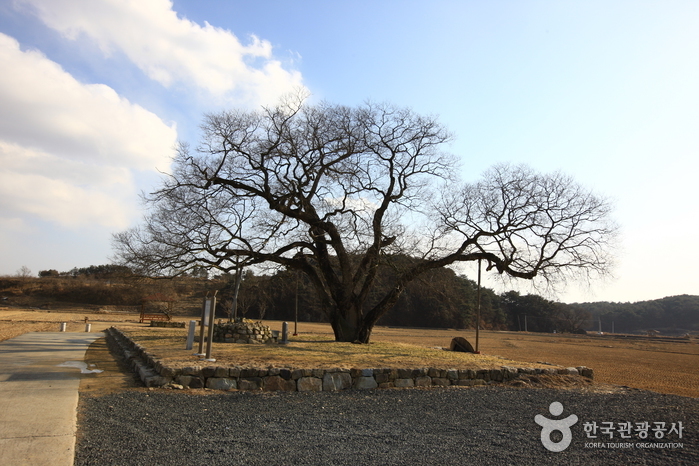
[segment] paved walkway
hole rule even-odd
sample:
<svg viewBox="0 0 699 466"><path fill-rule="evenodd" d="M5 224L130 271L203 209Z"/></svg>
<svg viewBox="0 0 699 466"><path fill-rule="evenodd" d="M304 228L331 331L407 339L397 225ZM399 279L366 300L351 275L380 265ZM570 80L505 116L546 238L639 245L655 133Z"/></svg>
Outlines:
<svg viewBox="0 0 699 466"><path fill-rule="evenodd" d="M78 392L81 372L90 368L80 367L88 346L104 334L71 332L43 333L36 332L26 334L0 343L0 465L60 465L73 466L74 460Z"/></svg>

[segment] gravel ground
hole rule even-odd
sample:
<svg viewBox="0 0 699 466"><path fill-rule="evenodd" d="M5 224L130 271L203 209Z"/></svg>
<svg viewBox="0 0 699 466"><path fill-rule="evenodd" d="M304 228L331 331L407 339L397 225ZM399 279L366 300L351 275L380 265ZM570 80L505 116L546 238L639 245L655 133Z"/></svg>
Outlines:
<svg viewBox="0 0 699 466"><path fill-rule="evenodd" d="M104 396L82 396L80 404L79 429L75 465L402 465L408 464L433 465L560 465L699 465L699 400L638 390L619 390L613 393L600 393L581 390L531 389L489 386L469 389L389 390L306 393L268 393L230 392L206 395L193 395L183 392L131 390ZM668 433L659 441L651 431L648 439L642 441L633 430L631 439L622 439L616 430L612 439L598 431L596 439L587 439L584 423L628 422L666 423L683 423L682 439L677 433ZM566 450L556 453L545 450L541 441L542 428L533 421L537 413L556 420L576 414L579 420L572 428L572 442ZM555 401L562 403L564 411L558 418L549 413L549 405ZM678 444L670 448L657 448L660 442ZM553 432L552 441L561 440L560 433ZM605 449L591 443L605 443Z"/></svg>

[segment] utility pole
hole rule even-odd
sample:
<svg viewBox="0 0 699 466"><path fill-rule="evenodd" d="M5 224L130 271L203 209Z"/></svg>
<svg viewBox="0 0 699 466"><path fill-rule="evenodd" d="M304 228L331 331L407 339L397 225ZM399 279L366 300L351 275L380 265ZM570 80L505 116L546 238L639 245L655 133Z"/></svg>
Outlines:
<svg viewBox="0 0 699 466"><path fill-rule="evenodd" d="M239 290L241 282L242 276L242 271L239 265L239 261L240 260L236 259L236 273L234 286L234 290L233 294L231 314L233 321L237 321L237 306Z"/></svg>
<svg viewBox="0 0 699 466"><path fill-rule="evenodd" d="M208 334L206 352L204 360L210 362L215 362L215 359L211 357L212 346L212 342L214 334L215 319L216 297L218 290L215 290L212 297L208 302L209 307L208 330Z"/></svg>
<svg viewBox="0 0 699 466"><path fill-rule="evenodd" d="M208 315L207 310L207 305L209 298L209 291L206 291L205 295L203 299L202 307L202 311L200 325L200 330L198 352L193 354L196 356L205 356L204 349L205 327L207 323Z"/></svg>
<svg viewBox="0 0 699 466"><path fill-rule="evenodd" d="M295 302L295 321L293 337L298 335L298 312L299 290L299 273L300 272L296 271L296 281Z"/></svg>
<svg viewBox="0 0 699 466"><path fill-rule="evenodd" d="M476 338L475 353L478 354L480 353L479 348L479 332L480 322L481 300L481 258L478 261L478 276L477 299L477 305Z"/></svg>

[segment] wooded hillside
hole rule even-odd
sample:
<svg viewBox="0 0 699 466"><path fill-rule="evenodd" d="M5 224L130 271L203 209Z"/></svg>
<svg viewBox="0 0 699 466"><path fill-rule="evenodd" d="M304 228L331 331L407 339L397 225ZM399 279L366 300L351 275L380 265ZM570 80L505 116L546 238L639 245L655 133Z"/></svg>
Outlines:
<svg viewBox="0 0 699 466"><path fill-rule="evenodd" d="M567 332L598 331L600 320L602 332L640 333L653 329L669 335L699 332L699 296L683 295L633 303L601 302L566 304L549 300L534 294L522 295L514 290L499 294L488 288L481 288L481 329L539 332ZM196 313L199 300L207 290L218 290L218 316L227 319L231 308L235 280L233 275L225 275L212 279L192 276L156 280L133 276L123 267L104 265L71 270L67 272L41 271L38 278L26 277L0 277L0 296L4 305L36 305L42 301L103 306L139 306L143 298L154 293L162 293L175 297L182 303L177 309L180 314ZM431 270L408 286L393 309L381 318L378 325L441 328L474 328L476 324L477 283L446 268ZM270 275L256 275L250 271L244 272L238 297L238 317L294 321L297 308L299 321L323 322L326 318L313 288L303 274L282 270ZM394 282L396 274L394 268L382 267L374 299L378 299ZM403 258L407 263L413 259Z"/></svg>

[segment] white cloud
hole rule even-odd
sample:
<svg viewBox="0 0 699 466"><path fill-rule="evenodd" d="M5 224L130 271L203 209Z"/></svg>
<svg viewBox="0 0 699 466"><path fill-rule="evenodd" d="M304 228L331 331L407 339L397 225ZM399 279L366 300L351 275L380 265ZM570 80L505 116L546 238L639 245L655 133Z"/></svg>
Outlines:
<svg viewBox="0 0 699 466"><path fill-rule="evenodd" d="M97 42L106 55L117 49L122 52L149 77L167 87L180 83L202 89L218 97L236 98L253 103L267 103L275 101L281 96L303 85L300 72L285 70L281 62L273 58L271 43L253 36L246 46L231 32L206 23L202 26L186 19L178 18L170 0L19 0L19 3L30 4L43 23L73 40L84 34Z"/></svg>
<svg viewBox="0 0 699 466"><path fill-rule="evenodd" d="M58 65L36 51L21 51L17 40L0 33L0 67L11 72L0 73L0 209L3 219L17 219L27 215L71 228L92 224L124 228L136 207L133 199L136 189L132 170L151 171L156 168L167 169L176 139L175 128L164 123L154 114L119 97L114 90L106 86L80 83Z"/></svg>
<svg viewBox="0 0 699 466"><path fill-rule="evenodd" d="M0 63L3 69L11 72L0 73L0 139L42 149L65 157L87 159L111 165L127 164L142 169L165 168L175 139L175 129L166 125L154 114L119 97L114 90L105 85L80 83L58 65L37 51L21 51L18 42L9 36L0 33ZM163 141L168 141L169 146L163 146Z"/></svg>
<svg viewBox="0 0 699 466"><path fill-rule="evenodd" d="M130 194L136 191L130 171L124 167L107 167L91 165L78 161L63 159L47 153L30 149L0 141L0 210L6 218L20 219L27 214L70 228L77 228L92 223L115 228L125 228L129 222L129 214Z"/></svg>

